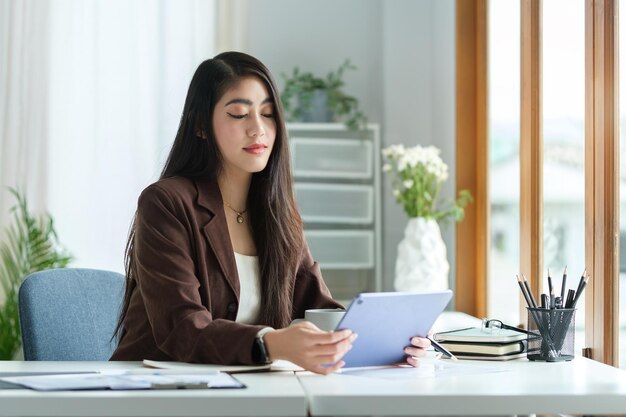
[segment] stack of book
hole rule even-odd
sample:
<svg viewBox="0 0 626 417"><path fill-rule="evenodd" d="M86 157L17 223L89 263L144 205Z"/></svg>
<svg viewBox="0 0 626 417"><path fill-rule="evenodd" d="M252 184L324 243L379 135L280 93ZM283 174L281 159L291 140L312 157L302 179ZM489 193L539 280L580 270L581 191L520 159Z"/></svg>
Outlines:
<svg viewBox="0 0 626 417"><path fill-rule="evenodd" d="M527 345L527 334L513 330L505 329L501 329L496 333L489 333L478 327L468 328L434 334L434 337L440 344L451 352L459 359L484 360L500 361L521 358L525 357Z"/></svg>

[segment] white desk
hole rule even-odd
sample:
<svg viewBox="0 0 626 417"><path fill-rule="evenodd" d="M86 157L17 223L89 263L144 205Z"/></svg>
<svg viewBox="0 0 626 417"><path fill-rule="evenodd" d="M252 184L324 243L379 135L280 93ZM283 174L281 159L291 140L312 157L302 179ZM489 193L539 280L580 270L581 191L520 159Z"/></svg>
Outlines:
<svg viewBox="0 0 626 417"><path fill-rule="evenodd" d="M405 380L387 380L368 377L336 374L326 377L300 372L298 376L308 397L310 416L378 416L449 415L512 415L565 413L570 414L626 414L626 372L582 357L571 362L553 363L529 362L525 359L508 362L494 362L460 361L463 365L506 367L507 372L450 376Z"/></svg>
<svg viewBox="0 0 626 417"><path fill-rule="evenodd" d="M239 374L235 376L249 388L244 389L129 391L93 391L43 392L15 389L0 390L0 416L257 416L307 416L306 397L295 375L289 372L265 373ZM0 362L0 373L5 375L9 373L76 372L96 371L104 369L130 369L143 367L139 362Z"/></svg>
<svg viewBox="0 0 626 417"><path fill-rule="evenodd" d="M268 373L238 374L237 377L249 387L239 390L107 391L41 392L17 389L0 390L0 416L276 416L333 416L483 415L544 414L560 413L573 414L626 414L626 372L583 358L578 358L572 362L556 363L535 363L524 360L512 362L461 362L464 366L504 367L506 372L394 380L344 374L321 376L308 373ZM0 374L12 373L97 371L103 369L130 369L142 367L136 362L0 362Z"/></svg>

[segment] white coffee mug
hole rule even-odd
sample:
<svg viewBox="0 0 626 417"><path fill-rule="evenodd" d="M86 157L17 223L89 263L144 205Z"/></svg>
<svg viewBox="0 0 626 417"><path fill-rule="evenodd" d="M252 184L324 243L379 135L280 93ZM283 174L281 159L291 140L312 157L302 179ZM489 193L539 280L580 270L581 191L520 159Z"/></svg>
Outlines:
<svg viewBox="0 0 626 417"><path fill-rule="evenodd" d="M345 310L341 309L309 309L305 311L305 320L306 320L314 324L322 330L327 331L331 331L335 329L345 314Z"/></svg>

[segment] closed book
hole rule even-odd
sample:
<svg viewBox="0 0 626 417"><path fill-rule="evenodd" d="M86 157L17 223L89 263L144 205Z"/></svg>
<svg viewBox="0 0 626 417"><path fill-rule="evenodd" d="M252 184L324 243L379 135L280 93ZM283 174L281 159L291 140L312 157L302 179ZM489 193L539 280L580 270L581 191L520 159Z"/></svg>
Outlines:
<svg viewBox="0 0 626 417"><path fill-rule="evenodd" d="M478 327L469 328L437 333L434 336L435 340L442 342L466 342L489 343L507 343L524 340L527 338L527 334L522 332L508 329L501 329L496 333L489 333L484 331Z"/></svg>
<svg viewBox="0 0 626 417"><path fill-rule="evenodd" d="M463 354L468 353L472 354L493 355L504 355L516 353L521 353L526 351L526 340L522 340L509 343L462 343L442 342L441 344L450 351L455 354Z"/></svg>
<svg viewBox="0 0 626 417"><path fill-rule="evenodd" d="M522 353L517 353L505 355L491 355L469 354L456 354L455 357L461 360L471 360L494 361L504 361L516 359L525 358L526 356L526 352L520 352Z"/></svg>

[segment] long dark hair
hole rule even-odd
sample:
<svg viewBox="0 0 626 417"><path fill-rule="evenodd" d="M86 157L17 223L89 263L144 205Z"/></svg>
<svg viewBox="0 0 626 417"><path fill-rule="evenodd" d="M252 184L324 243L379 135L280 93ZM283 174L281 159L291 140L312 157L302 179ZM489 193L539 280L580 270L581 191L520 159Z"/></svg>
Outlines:
<svg viewBox="0 0 626 417"><path fill-rule="evenodd" d="M215 105L225 92L244 77L254 76L265 85L273 101L276 126L276 136L272 152L264 170L253 174L247 200L250 223L259 260L261 283L260 323L279 328L289 325L292 312L292 284L303 246L302 223L294 198L289 152L283 111L277 87L268 69L257 59L247 54L236 52L225 52L200 64L191 81L176 137L161 175L161 179L175 176L216 179L222 167L221 158L215 139L212 120ZM135 233L135 222L133 218L125 253L126 287L122 309L114 335L124 335L124 322L136 284Z"/></svg>

